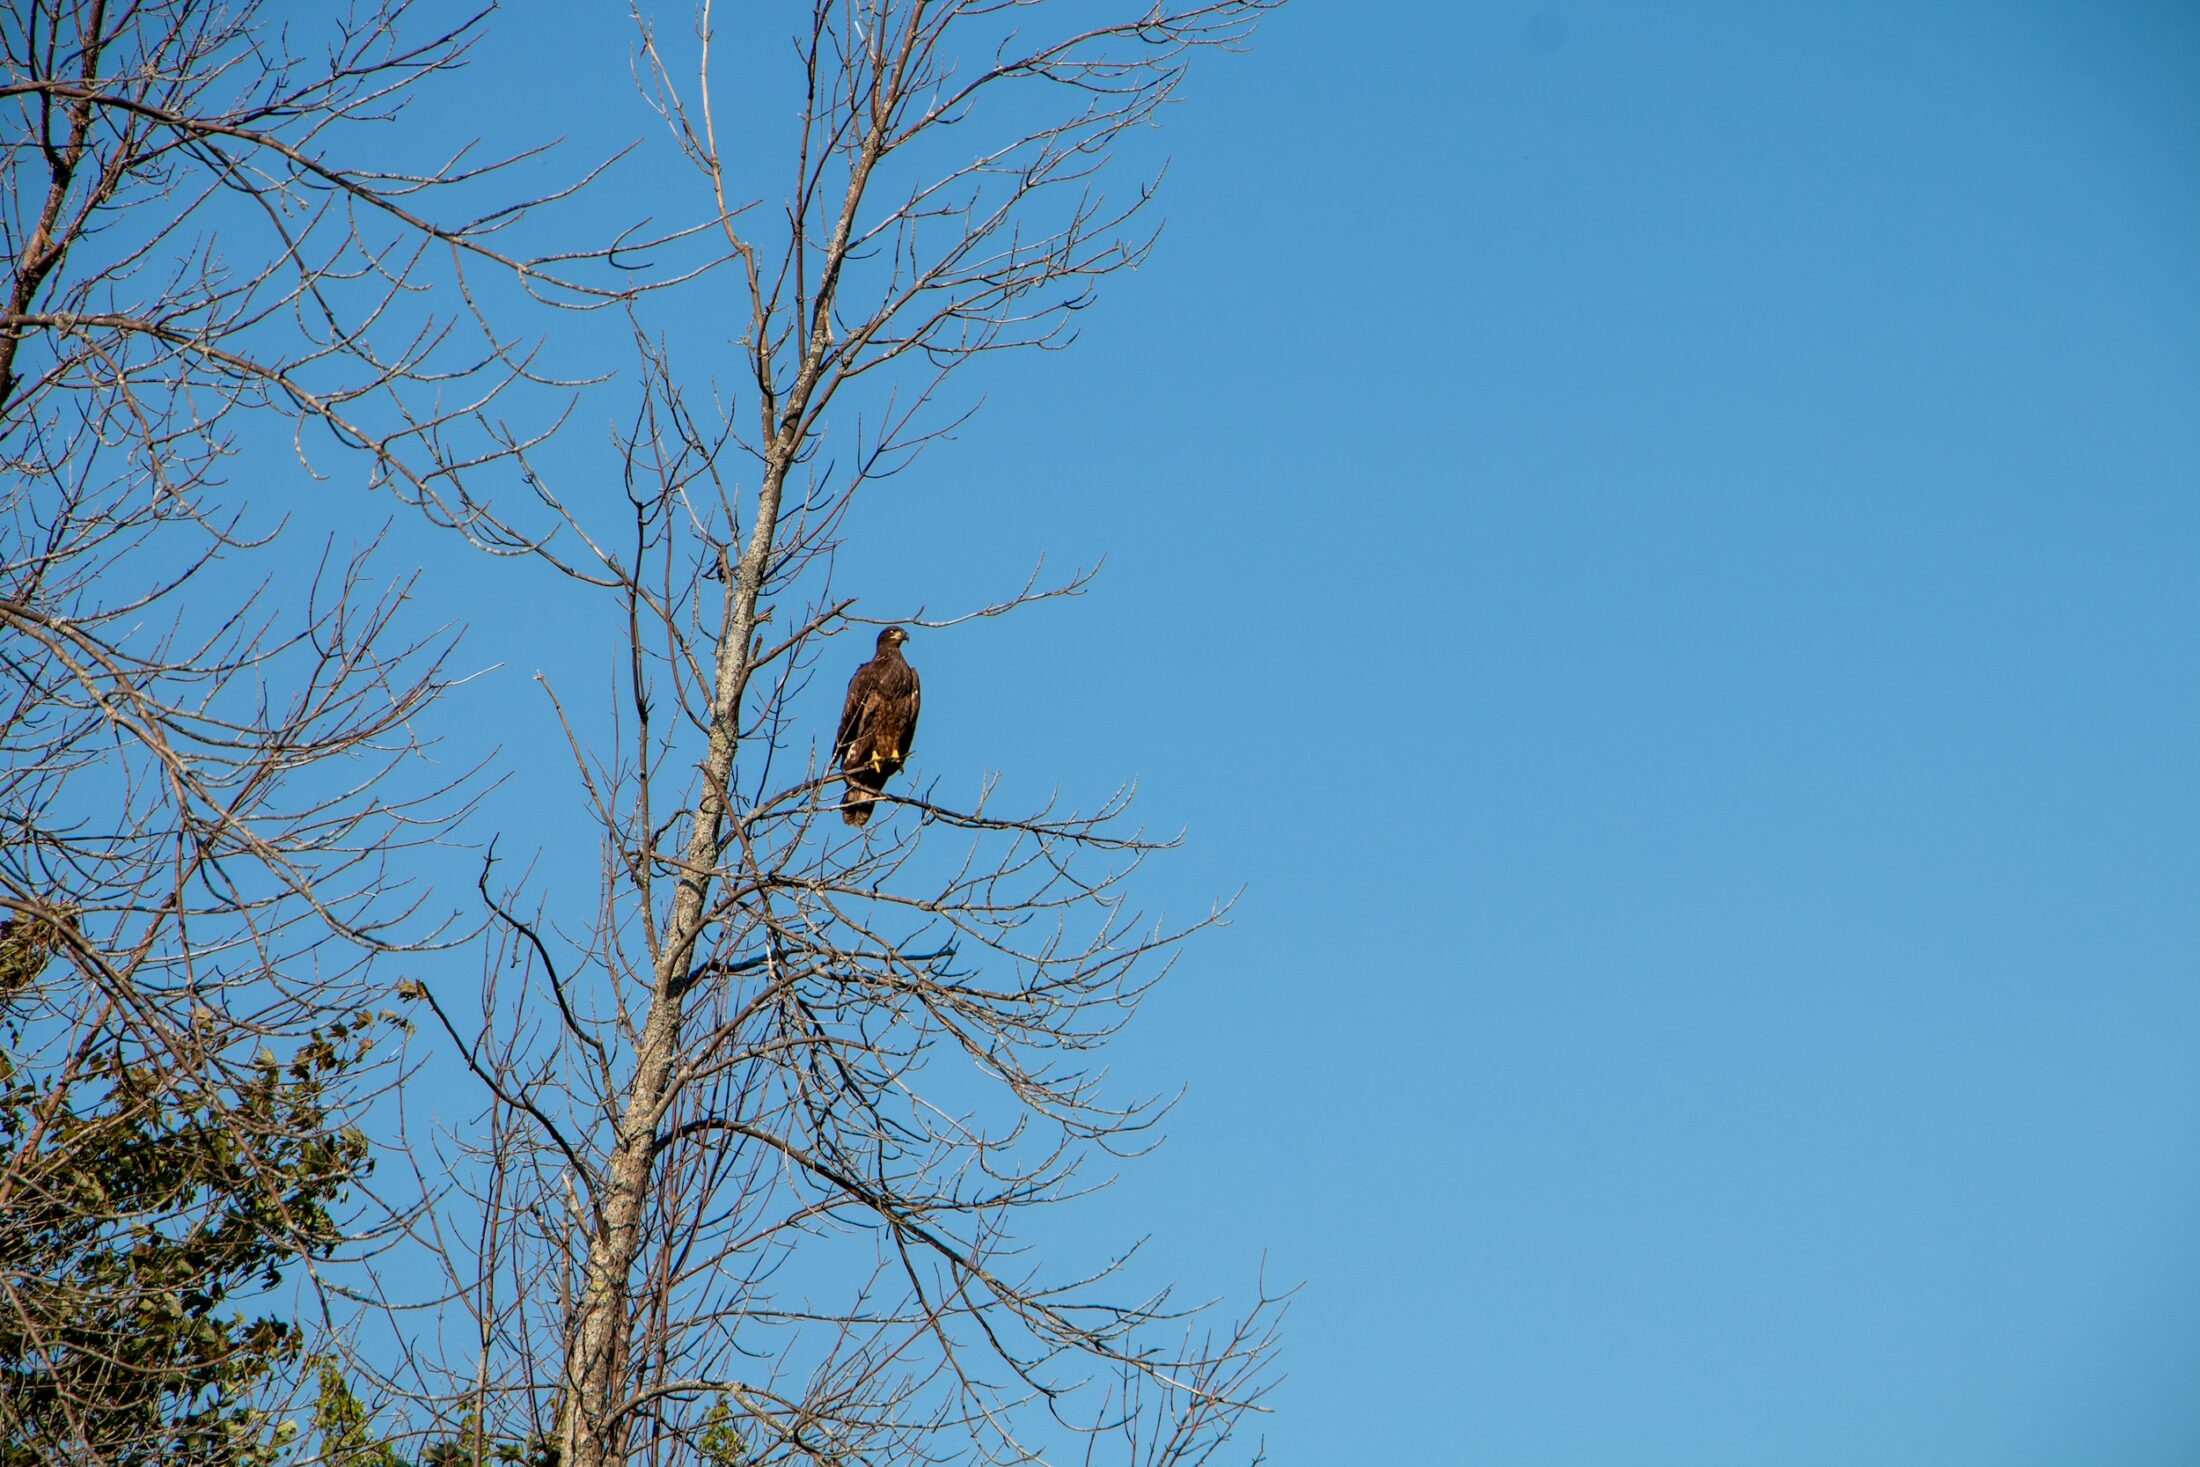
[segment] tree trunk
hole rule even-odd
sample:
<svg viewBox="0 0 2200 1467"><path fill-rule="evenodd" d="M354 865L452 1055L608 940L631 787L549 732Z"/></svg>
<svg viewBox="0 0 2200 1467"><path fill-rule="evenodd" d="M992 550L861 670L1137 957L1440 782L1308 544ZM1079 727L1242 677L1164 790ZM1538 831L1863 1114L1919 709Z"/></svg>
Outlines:
<svg viewBox="0 0 2200 1467"><path fill-rule="evenodd" d="M575 1322L567 1346L558 1434L564 1467L619 1467L626 1460L624 1424L614 1419L622 1393L630 1310L626 1293L639 1248L641 1215L654 1168L659 1127L672 1101L687 978L703 924L710 877L718 863L737 737L739 708L752 667L757 605L774 538L788 454L781 454L765 477L750 538L739 561L716 655L714 711L693 824L683 855L683 867L656 969L631 1083L623 1102L603 1178Z"/></svg>

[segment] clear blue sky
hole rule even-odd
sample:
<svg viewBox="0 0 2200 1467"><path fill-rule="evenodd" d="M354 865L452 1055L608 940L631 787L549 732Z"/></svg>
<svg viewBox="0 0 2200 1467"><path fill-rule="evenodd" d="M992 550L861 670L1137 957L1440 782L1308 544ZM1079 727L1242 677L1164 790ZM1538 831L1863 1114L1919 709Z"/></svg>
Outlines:
<svg viewBox="0 0 2200 1467"><path fill-rule="evenodd" d="M2200 1461L2200 8L2182 4L1300 3L1240 57L1205 66L1167 120L1166 237L1086 315L1076 349L995 374L974 424L868 508L852 575L872 612L968 606L1014 586L1036 554L1109 566L1088 598L913 641L928 693L919 772L965 789L987 768L1084 798L1135 775L1149 821L1190 835L1146 890L1181 913L1245 885L1232 928L1194 948L1119 1055L1124 1089L1189 1083L1168 1147L1074 1220L1071 1243L1141 1234L1193 1292L1244 1293L1264 1249L1271 1281L1303 1280L1266 1436L1278 1464L2167 1464ZM546 105L645 131L624 93L616 6L567 28L501 29L477 74L492 116ZM468 696L527 697L528 620L478 626L476 650L511 666ZM572 69L572 87L511 92L514 54Z"/></svg>

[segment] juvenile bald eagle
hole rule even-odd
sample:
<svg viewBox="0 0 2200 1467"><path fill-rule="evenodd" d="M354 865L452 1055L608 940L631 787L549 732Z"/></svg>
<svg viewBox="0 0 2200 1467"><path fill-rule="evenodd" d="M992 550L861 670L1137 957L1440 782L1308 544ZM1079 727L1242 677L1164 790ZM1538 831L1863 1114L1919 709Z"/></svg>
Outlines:
<svg viewBox="0 0 2200 1467"><path fill-rule="evenodd" d="M864 795L882 790L887 779L900 770L911 746L919 715L920 693L918 674L904 659L900 650L908 635L898 627L887 627L878 634L875 656L852 674L836 736L834 757L846 780L841 813L848 824L861 826L868 820L875 802Z"/></svg>

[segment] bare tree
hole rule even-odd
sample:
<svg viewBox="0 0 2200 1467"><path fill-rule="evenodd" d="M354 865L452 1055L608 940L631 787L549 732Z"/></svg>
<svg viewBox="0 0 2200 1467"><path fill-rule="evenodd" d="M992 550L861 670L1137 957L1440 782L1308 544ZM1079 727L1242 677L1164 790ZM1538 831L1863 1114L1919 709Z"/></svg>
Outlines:
<svg viewBox="0 0 2200 1467"><path fill-rule="evenodd" d="M374 1034L374 955L434 938L405 882L408 852L441 839L471 797L420 759L428 712L449 682L447 630L408 613L409 583L376 575L371 548L299 542L265 492L250 504L224 478L253 420L292 424L295 487L313 484L313 462L349 461L443 520L466 523L450 426L531 374L525 352L492 335L462 289L488 275L575 305L615 298L578 278L588 257L549 263L499 253L492 237L531 206L462 214L502 172L447 159L410 173L332 161L465 54L475 22L446 18L407 41L407 4L371 6L332 26L277 27L253 4L13 0L0 25L0 751L0 902L9 912L0 1100L0 1457L13 1461L202 1461L261 1450L254 1405L297 1352L287 1328L220 1314L231 1284L325 1252L344 1236L329 1211L362 1162L353 1066Z"/></svg>
<svg viewBox="0 0 2200 1467"><path fill-rule="evenodd" d="M989 352L1058 345L1099 282L1145 257L1147 182L1109 193L1117 143L1156 118L1198 48L1233 46L1269 0L1119 7L1001 0L817 0L794 36L784 89L772 86L784 36L722 36L706 2L689 46L643 28L644 79L728 253L743 370L734 390L704 389L650 311L634 312L639 398L620 433L621 515L514 443L554 527L502 527L601 601L626 639L620 704L601 713L552 697L601 846L592 892L485 888L507 937L490 956L480 1009L436 1008L493 1098L459 1175L476 1181L469 1246L439 1239L476 1348L446 1369L477 1438L543 1441L567 1467L696 1460L843 1463L1033 1460L1065 1450L1153 1465L1204 1462L1262 1392L1276 1305L1220 1325L1130 1281L1125 1258L1051 1268L1026 1251L1025 1219L1080 1192L1090 1158L1140 1146L1158 1108L1104 1094L1092 1056L1132 1013L1185 931L1139 914L1125 883L1156 845L1131 825L1121 793L1091 810L1002 810L987 789L953 799L892 791L860 834L837 819L841 780L792 706L813 675L854 665L839 631L924 618L917 607L866 617L832 574L853 502L957 421L950 378ZM674 296L682 321L721 311L723 271ZM990 616L1082 587L1076 578L965 613ZM735 125L715 109L730 80L751 103ZM794 125L767 138L767 104L785 100ZM437 1391L416 1354L409 1390Z"/></svg>
<svg viewBox="0 0 2200 1467"><path fill-rule="evenodd" d="M11 481L0 607L8 685L0 896L63 953L31 982L25 1029L57 1071L85 1075L126 1039L144 1080L227 1117L281 1044L314 1074L386 987L370 960L433 940L406 888L467 802L410 758L449 678L442 634L407 632L406 594L349 551L307 576L221 478L242 422L280 415L307 470L350 460L435 522L591 597L624 645L615 700L552 699L600 857L586 890L481 872L489 928L479 1005L407 978L485 1097L481 1117L416 1143L421 1096L261 1110L233 1124L251 1164L232 1183L283 1200L285 1146L354 1119L419 1169L420 1189L379 1214L378 1269L329 1268L328 1184L358 1175L320 1159L291 1251L320 1280L320 1410L290 1451L382 1463L396 1440L435 1462L667 1463L1102 1460L1171 1467L1212 1458L1266 1386L1276 1301L1231 1319L1177 1301L1125 1255L1075 1263L1031 1249L1033 1223L1100 1179L1087 1166L1145 1145L1163 1106L1103 1091L1097 1059L1190 930L1139 913L1129 881L1151 852L1121 792L1091 809L1004 809L992 790L888 789L860 832L840 822L841 778L795 710L813 677L854 665L838 634L894 621L939 628L1082 589L1082 576L947 616L864 606L834 576L856 501L962 419L954 375L996 351L1059 346L1101 280L1146 256L1147 175L1117 180L1116 147L1159 115L1196 50L1233 46L1276 0L815 0L794 35L721 36L710 4L677 43L641 22L638 71L688 180L692 227L659 235L646 281L604 249L509 248L540 204L490 197L502 160L361 168L353 131L465 57L472 20L410 40L403 3L358 15L309 55L248 3L16 3L5 32L7 306L0 320L0 445ZM513 309L617 303L634 349L618 381L555 381L531 339L492 320L491 298ZM616 414L617 492L543 445L572 400ZM691 365L694 322L740 340L739 380L723 388ZM0 1205L67 1170L11 1132ZM189 1233L212 1213L170 1196L165 1215L107 1220ZM63 1408L83 1460L129 1460ZM407 1297L400 1262L440 1265L434 1297ZM16 1318L33 1337L50 1316L17 1289Z"/></svg>

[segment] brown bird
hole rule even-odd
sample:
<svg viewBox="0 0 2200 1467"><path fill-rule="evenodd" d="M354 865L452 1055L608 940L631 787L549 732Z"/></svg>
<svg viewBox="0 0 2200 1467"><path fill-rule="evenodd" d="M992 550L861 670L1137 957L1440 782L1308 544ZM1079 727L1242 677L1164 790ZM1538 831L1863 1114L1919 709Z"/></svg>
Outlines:
<svg viewBox="0 0 2200 1467"><path fill-rule="evenodd" d="M868 820L875 802L866 794L875 794L902 767L912 745L919 715L920 693L918 674L904 659L900 650L908 635L898 627L887 627L878 634L875 656L852 674L836 736L834 757L847 782L841 809L845 822L860 826Z"/></svg>

